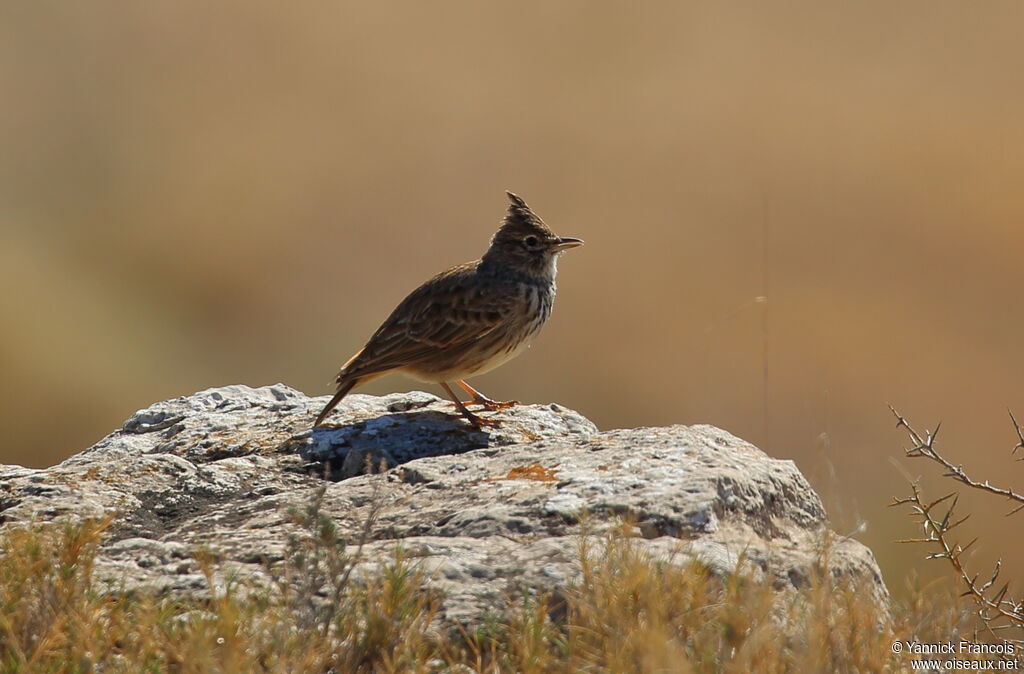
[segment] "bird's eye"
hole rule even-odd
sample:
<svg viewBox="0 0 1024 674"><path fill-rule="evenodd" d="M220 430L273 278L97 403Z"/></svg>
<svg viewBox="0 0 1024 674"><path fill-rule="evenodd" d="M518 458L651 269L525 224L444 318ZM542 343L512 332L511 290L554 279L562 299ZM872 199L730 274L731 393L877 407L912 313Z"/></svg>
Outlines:
<svg viewBox="0 0 1024 674"><path fill-rule="evenodd" d="M532 248L537 246L539 242L539 238L533 235L528 235L524 240L524 244L528 247Z"/></svg>

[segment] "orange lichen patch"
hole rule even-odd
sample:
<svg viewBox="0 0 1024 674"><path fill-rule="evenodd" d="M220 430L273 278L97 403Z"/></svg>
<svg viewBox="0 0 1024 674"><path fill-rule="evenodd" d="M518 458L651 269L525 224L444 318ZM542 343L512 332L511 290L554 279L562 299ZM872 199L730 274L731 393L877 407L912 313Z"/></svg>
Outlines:
<svg viewBox="0 0 1024 674"><path fill-rule="evenodd" d="M558 481L556 473L557 464L554 466L548 467L536 463L524 466L518 466L513 468L503 477L488 478L491 480L505 480L524 479L543 482L553 482Z"/></svg>

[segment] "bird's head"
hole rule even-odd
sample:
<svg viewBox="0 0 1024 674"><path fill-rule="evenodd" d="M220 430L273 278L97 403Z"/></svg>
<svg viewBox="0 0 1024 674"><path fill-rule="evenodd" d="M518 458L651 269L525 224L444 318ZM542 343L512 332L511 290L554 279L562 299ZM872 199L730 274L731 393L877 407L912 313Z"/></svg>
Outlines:
<svg viewBox="0 0 1024 674"><path fill-rule="evenodd" d="M523 199L510 192L506 192L510 202L507 213L501 226L491 239L490 247L483 259L492 264L508 267L533 275L554 278L556 270L556 259L564 251L584 244L581 239L569 237L559 237L534 213Z"/></svg>

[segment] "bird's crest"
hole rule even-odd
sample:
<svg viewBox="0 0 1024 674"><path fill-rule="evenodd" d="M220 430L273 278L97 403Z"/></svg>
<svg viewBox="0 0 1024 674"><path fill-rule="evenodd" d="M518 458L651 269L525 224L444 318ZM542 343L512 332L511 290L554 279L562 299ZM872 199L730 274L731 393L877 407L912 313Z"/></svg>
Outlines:
<svg viewBox="0 0 1024 674"><path fill-rule="evenodd" d="M506 230L538 229L546 234L555 235L540 217L536 215L522 198L508 190L506 193L510 202L507 213L504 219L501 229Z"/></svg>

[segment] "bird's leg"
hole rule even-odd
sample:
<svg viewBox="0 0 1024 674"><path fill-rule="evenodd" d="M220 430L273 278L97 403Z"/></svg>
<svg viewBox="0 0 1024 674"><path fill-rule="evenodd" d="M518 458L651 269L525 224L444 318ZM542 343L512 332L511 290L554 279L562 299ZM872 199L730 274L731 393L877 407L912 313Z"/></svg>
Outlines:
<svg viewBox="0 0 1024 674"><path fill-rule="evenodd" d="M472 397L473 402L481 405L486 409L490 411L505 409L513 407L521 403L518 401L497 401L490 399L474 388L464 380L458 380L456 383Z"/></svg>
<svg viewBox="0 0 1024 674"><path fill-rule="evenodd" d="M500 422L490 419L483 419L469 411L465 405L452 390L446 382L440 382L440 384L455 404L458 409L475 428L482 431L482 426L486 425L493 426L499 425Z"/></svg>

